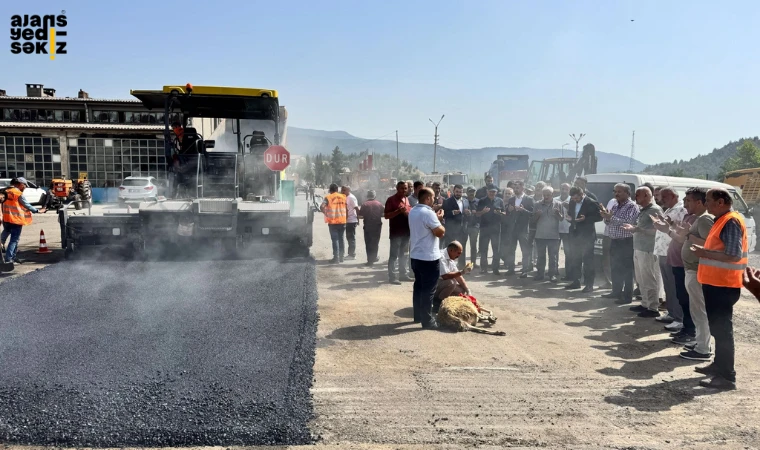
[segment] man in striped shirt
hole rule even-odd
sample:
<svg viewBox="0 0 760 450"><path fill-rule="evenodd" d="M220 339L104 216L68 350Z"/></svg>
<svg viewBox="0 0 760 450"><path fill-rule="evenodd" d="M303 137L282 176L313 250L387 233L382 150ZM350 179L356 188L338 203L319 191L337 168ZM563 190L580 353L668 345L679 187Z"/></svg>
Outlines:
<svg viewBox="0 0 760 450"><path fill-rule="evenodd" d="M603 295L603 297L616 299L619 304L632 303L634 254L633 241L633 233L621 227L625 224L635 225L639 214L638 206L631 199L631 189L629 185L624 183L617 183L614 188L614 195L617 202L610 210L605 208L601 213L607 227L608 234L611 240L610 245L610 255L612 290L609 294Z"/></svg>

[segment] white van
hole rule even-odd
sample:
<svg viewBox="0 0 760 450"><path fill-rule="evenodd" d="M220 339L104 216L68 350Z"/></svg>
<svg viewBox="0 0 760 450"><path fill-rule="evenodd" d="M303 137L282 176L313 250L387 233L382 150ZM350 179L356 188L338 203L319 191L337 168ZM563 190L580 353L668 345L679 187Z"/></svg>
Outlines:
<svg viewBox="0 0 760 450"><path fill-rule="evenodd" d="M618 183L626 183L631 187L632 199L636 188L647 182L654 186L671 186L679 195L679 199L683 200L686 190L693 187L716 188L723 188L729 191L733 197L733 208L743 215L747 230L749 249L750 253L754 250L756 243L755 223L751 210L747 205L736 187L721 182L698 179L639 174L611 173L607 174L599 174L587 175L588 182L587 189L597 196L599 202L606 206L614 196L614 185ZM597 222L596 227L597 237L595 247L595 253L601 255L604 230L604 222Z"/></svg>

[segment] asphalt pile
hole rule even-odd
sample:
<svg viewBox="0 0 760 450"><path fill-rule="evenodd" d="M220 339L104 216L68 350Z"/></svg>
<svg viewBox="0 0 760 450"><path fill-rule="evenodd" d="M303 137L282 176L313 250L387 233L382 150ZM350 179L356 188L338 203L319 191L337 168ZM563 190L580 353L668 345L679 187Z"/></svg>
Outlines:
<svg viewBox="0 0 760 450"><path fill-rule="evenodd" d="M313 262L216 261L210 262L138 263L64 263L3 283L0 292L0 412L0 441L9 444L44 445L79 447L167 446L292 445L312 443L307 422L313 417L309 390L312 382L317 327L316 284Z"/></svg>

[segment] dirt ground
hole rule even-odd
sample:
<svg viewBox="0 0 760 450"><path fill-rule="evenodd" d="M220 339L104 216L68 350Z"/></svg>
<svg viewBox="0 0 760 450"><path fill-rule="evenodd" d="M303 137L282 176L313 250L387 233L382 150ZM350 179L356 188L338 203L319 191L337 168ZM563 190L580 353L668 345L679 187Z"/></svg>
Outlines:
<svg viewBox="0 0 760 450"><path fill-rule="evenodd" d="M759 344L760 305L746 294L735 309L738 391L717 393L697 386L701 376L692 370L697 364L677 357L681 347L670 343L663 326L651 319L638 318L625 307L599 297L605 290L589 295L569 293L554 285L513 277L506 279L474 272L466 278L479 301L495 310L499 320L494 328L506 331L507 337L423 330L412 323L411 282L396 286L388 284L386 266L388 251L387 228L384 224L379 265L367 269L361 229L357 234L358 260L327 266L331 251L327 225L315 222L315 244L312 251L317 260L320 316L313 394L316 414L312 429L321 444L373 448L389 448L443 446L587 448L655 449L679 448L700 449L746 449L760 446L760 358Z"/></svg>

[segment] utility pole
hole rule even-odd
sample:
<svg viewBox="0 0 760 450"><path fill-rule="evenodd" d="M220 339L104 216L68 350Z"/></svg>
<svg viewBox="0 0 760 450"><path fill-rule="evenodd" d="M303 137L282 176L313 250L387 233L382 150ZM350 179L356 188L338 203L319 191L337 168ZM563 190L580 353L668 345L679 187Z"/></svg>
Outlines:
<svg viewBox="0 0 760 450"><path fill-rule="evenodd" d="M629 170L632 174L634 171L634 167L635 147L635 129L632 133L632 140L630 158L629 166Z"/></svg>
<svg viewBox="0 0 760 450"><path fill-rule="evenodd" d="M398 130L396 130L396 140L397 158L397 162L398 166L397 177L400 177L401 162L399 158L399 151L398 134Z"/></svg>
<svg viewBox="0 0 760 450"><path fill-rule="evenodd" d="M580 158L579 157L579 142L585 135L586 134L582 133L577 137L574 133L569 136L575 141L576 145L576 159Z"/></svg>
<svg viewBox="0 0 760 450"><path fill-rule="evenodd" d="M434 141L434 154L433 169L433 173L437 173L436 171L437 149L438 142L439 136L437 130L438 130L438 126L443 119L445 115L442 115L438 123L433 122L431 118L429 121L433 124L435 128Z"/></svg>
<svg viewBox="0 0 760 450"><path fill-rule="evenodd" d="M564 158L564 155L565 147L571 145L570 143L566 143L562 145L562 158Z"/></svg>

